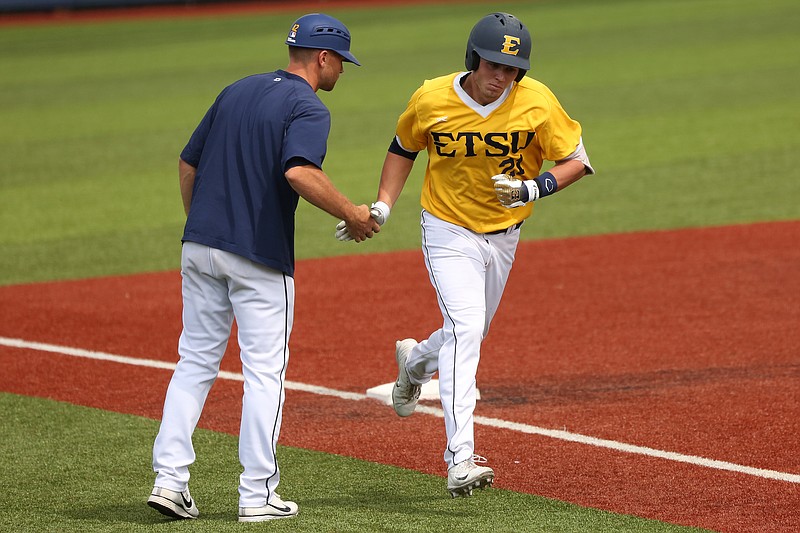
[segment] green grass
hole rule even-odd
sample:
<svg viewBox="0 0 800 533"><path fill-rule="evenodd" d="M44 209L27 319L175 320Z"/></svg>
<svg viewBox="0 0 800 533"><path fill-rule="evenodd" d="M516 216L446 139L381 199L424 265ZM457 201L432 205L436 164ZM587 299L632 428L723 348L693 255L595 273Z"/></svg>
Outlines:
<svg viewBox="0 0 800 533"><path fill-rule="evenodd" d="M198 459L193 468L191 488L201 512L202 521L178 522L166 519L145 505L154 477L150 467L152 443L158 428L157 421L46 400L0 393L0 417L4 422L4 434L0 444L0 457L5 458L0 474L0 523L6 531L74 531L87 532L126 531L243 531L236 521L238 473L237 440L234 436L203 430L196 431L194 441ZM281 493L299 503L302 513L295 519L270 523L269 531L318 532L451 532L455 531L538 532L664 532L701 531L648 520L584 508L549 499L497 489L486 490L469 499L451 499L444 489L444 478L333 455L280 446L278 453L282 471Z"/></svg>
<svg viewBox="0 0 800 533"><path fill-rule="evenodd" d="M548 84L584 129L584 139L598 175L538 204L534 222L524 226L523 238L531 239L800 218L800 173L792 158L800 149L800 42L795 33L800 20L800 4L792 0L559 1L505 2L502 7L529 23L534 39L532 75ZM183 219L177 186L176 158L191 132L221 88L242 76L285 66L284 33L296 13L268 14L3 28L0 34L0 221L0 284L175 269ZM354 10L330 9L353 30L353 50L365 66L348 66L335 91L320 94L333 113L333 129L325 168L340 188L357 202L373 201L382 160L397 119L413 90L425 79L462 68L466 33L487 8L477 2L461 6L437 5ZM298 258L417 248L419 240L418 199L425 160L421 157L384 233L366 244L338 243L332 236L335 219L303 202L298 210Z"/></svg>

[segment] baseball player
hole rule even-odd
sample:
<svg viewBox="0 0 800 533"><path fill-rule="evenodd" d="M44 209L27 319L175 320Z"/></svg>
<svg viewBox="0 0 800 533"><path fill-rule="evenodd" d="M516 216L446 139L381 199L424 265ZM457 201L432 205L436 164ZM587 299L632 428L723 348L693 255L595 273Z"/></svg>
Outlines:
<svg viewBox="0 0 800 533"><path fill-rule="evenodd" d="M583 145L580 124L569 117L548 87L524 74L530 69L531 36L525 25L511 14L494 12L478 20L468 37L465 62L467 70L428 80L414 93L400 118L383 166L376 202L372 206L373 215L380 224L385 223L406 182L418 152L427 150L428 160L421 196L422 248L431 283L436 292L444 325L421 342L409 338L396 343L397 380L393 392L393 408L403 418L414 413L421 387L438 371L447 440L443 457L448 467L448 489L453 497L471 495L473 489L491 485L495 477L492 468L477 464L474 452L473 413L476 402L476 378L481 346L497 309L513 263L523 221L531 215L534 201L556 193L593 171ZM520 322L520 339L553 327L542 313L539 320ZM342 222L335 233L341 241L350 238ZM549 171L541 173L543 159L555 162Z"/></svg>
<svg viewBox="0 0 800 533"><path fill-rule="evenodd" d="M300 196L334 216L346 220L347 229L358 242L380 230L366 205L356 206L340 193L321 169L330 128L330 113L315 92L332 90L343 70L343 61L360 65L350 51L350 32L339 20L323 14L309 14L298 19L288 32L289 62L287 69L246 77L225 88L205 115L182 152L179 160L180 188L187 217L183 238L181 266L183 306L183 328L178 347L180 356L166 394L161 425L153 447L153 467L157 474L148 505L173 518L195 518L200 514L188 488L189 468L195 459L191 438L209 391L216 378L235 317L244 378L244 390L238 455L243 469L239 479L239 522L250 522L293 517L298 513L298 504L283 500L276 492L280 476L275 454L281 425L285 380L294 310L294 236L295 212Z"/></svg>

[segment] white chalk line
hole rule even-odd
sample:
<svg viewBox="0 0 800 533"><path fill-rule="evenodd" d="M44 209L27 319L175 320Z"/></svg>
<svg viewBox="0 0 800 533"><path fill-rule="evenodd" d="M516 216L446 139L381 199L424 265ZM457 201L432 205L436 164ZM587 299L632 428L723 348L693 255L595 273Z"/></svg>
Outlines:
<svg viewBox="0 0 800 533"><path fill-rule="evenodd" d="M550 438L623 452L674 461L712 469L727 471L768 479L800 484L800 475L772 470L752 467L713 459L667 451L574 433L562 430L556 430L489 417L474 416L474 424ZM63 346L35 342L12 338L0 337L0 345L9 347L47 352L102 361L167 370L174 370L176 364L162 361L130 357ZM299 391L346 400L357 401L371 399L366 395L298 382L285 381L286 389ZM443 418L444 414L441 409L424 405L417 405L416 412ZM243 375L239 373L220 371L218 378L243 382Z"/></svg>

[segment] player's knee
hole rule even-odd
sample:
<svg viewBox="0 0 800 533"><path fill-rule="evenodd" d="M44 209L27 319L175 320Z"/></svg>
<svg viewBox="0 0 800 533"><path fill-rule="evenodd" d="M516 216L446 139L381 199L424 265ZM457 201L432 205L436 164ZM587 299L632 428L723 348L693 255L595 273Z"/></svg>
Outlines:
<svg viewBox="0 0 800 533"><path fill-rule="evenodd" d="M467 341L479 343L483 340L485 328L483 322L475 322L473 323L465 323L458 325L454 328L454 335L463 341Z"/></svg>

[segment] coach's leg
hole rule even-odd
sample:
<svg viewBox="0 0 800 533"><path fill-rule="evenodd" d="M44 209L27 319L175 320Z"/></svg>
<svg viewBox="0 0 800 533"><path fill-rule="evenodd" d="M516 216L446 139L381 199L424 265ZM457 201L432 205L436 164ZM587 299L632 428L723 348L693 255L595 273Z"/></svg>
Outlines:
<svg viewBox="0 0 800 533"><path fill-rule="evenodd" d="M289 342L293 321L295 291L293 278L283 273L238 257L239 263L237 267L238 279L232 284L230 296L236 315L244 381L244 391L239 446L239 455L243 470L240 477L239 506L249 508L266 506L273 498L281 476L276 458L276 448L281 426L285 375L289 357Z"/></svg>
<svg viewBox="0 0 800 533"><path fill-rule="evenodd" d="M196 460L191 439L210 389L216 378L229 336L232 322L232 311L227 298L227 283L213 275L212 256L217 251L195 243L188 242L183 245L181 265L183 305L183 330L180 337L178 349L180 357L167 390L160 429L155 441L153 451L153 467L157 474L155 486L180 492L185 489L189 479L189 466Z"/></svg>

